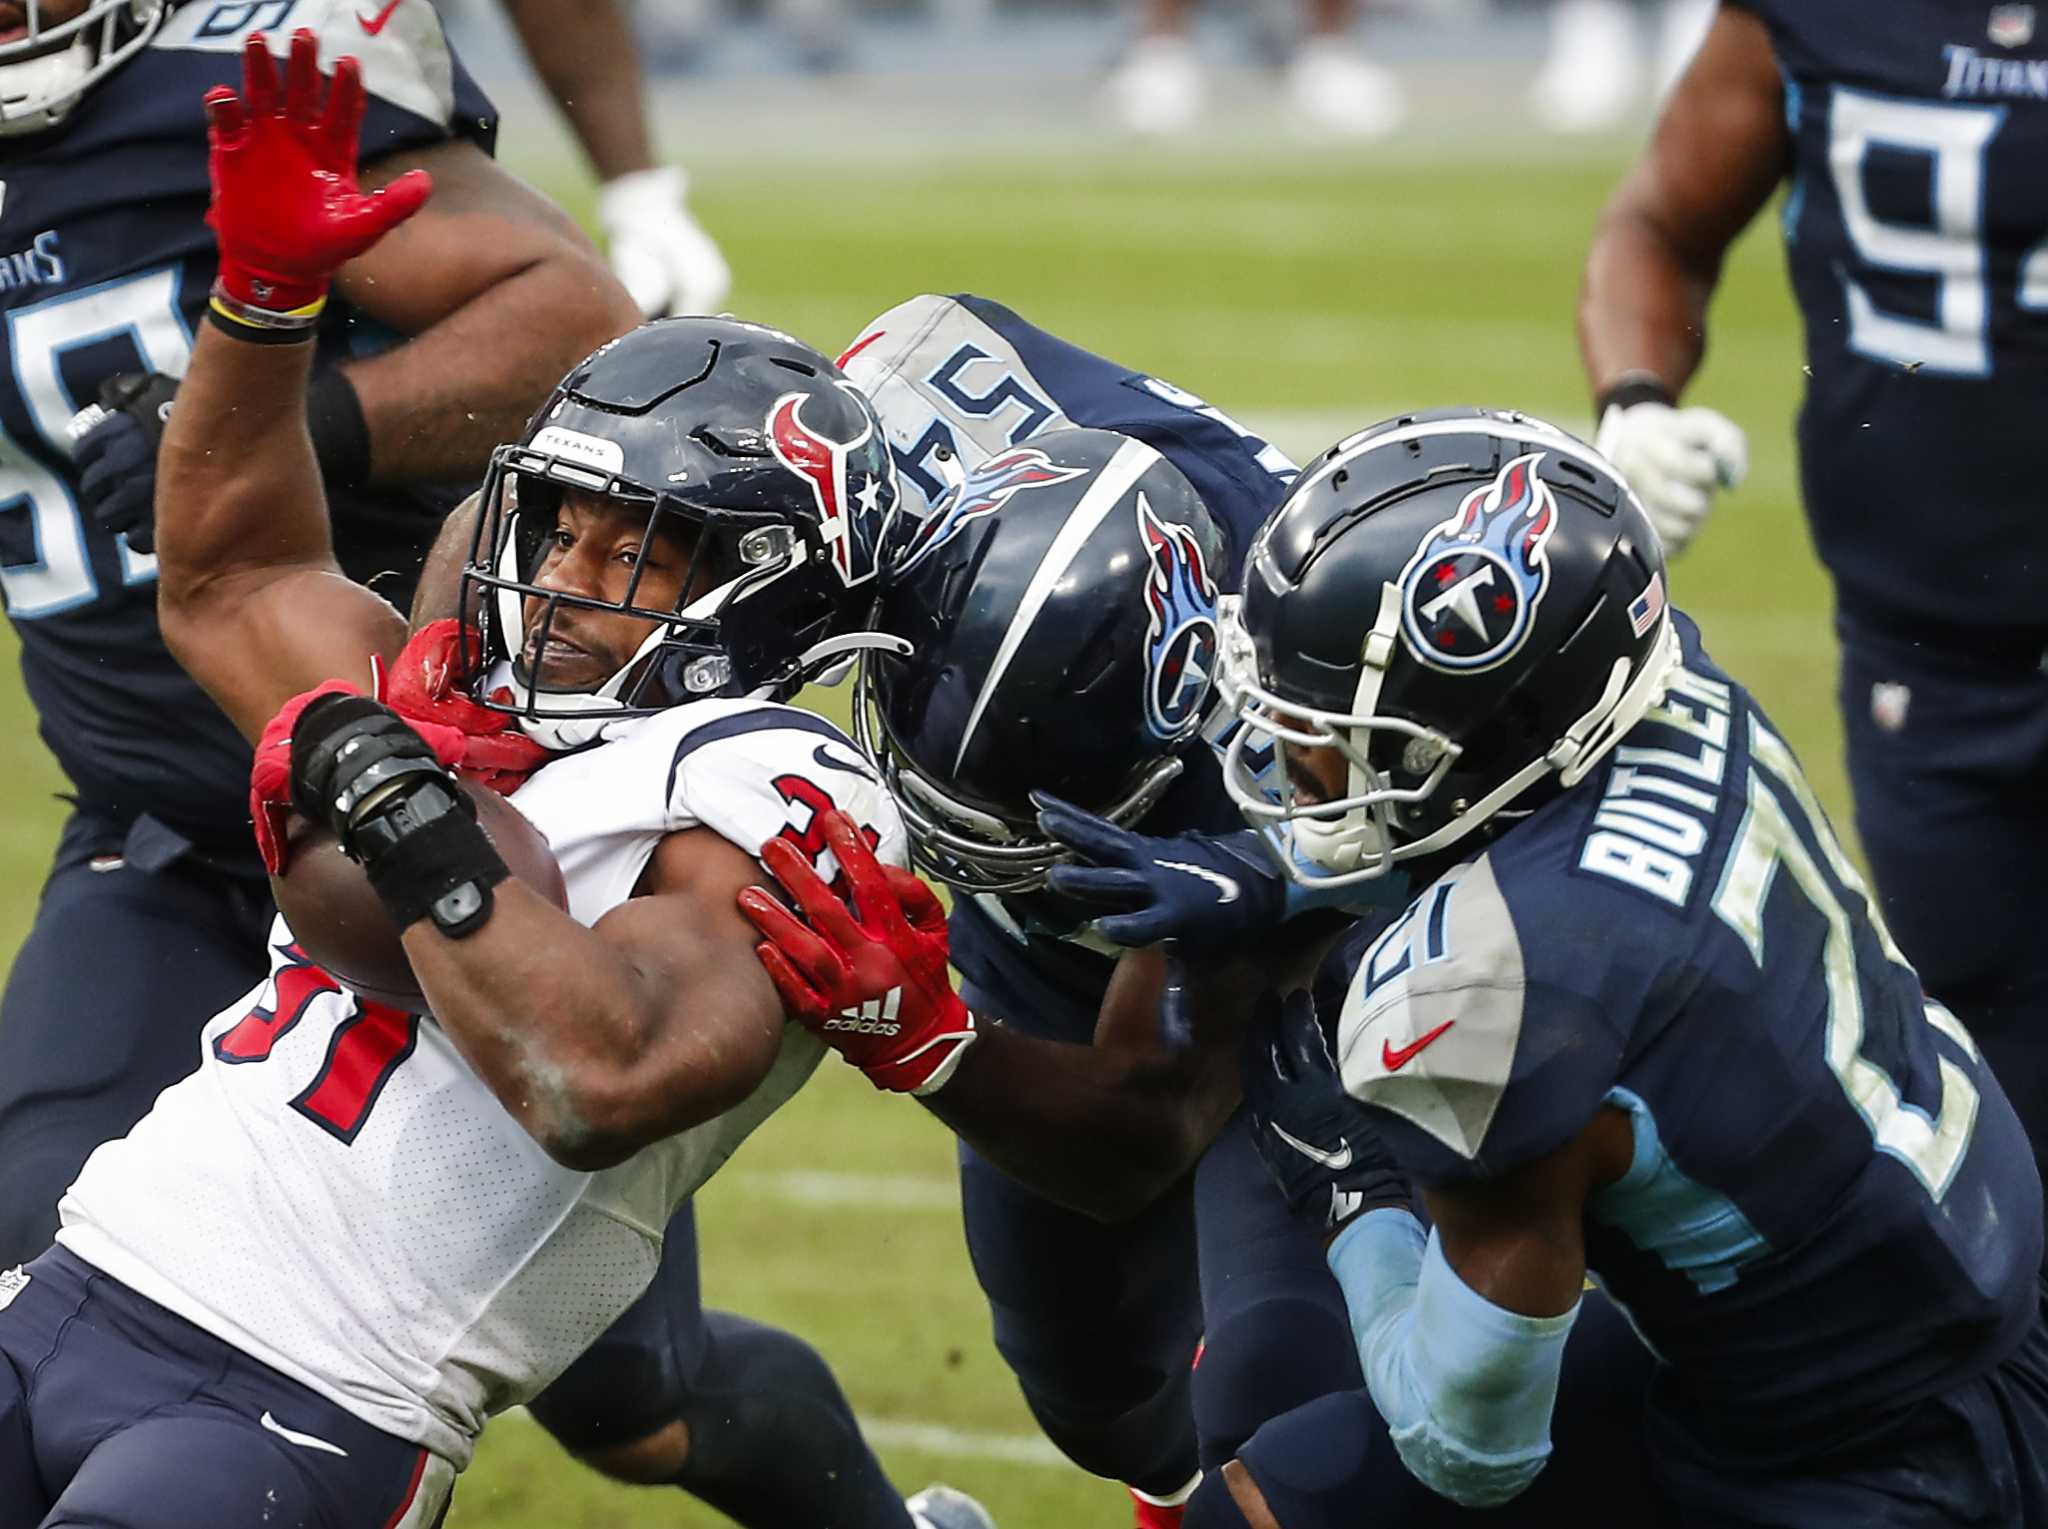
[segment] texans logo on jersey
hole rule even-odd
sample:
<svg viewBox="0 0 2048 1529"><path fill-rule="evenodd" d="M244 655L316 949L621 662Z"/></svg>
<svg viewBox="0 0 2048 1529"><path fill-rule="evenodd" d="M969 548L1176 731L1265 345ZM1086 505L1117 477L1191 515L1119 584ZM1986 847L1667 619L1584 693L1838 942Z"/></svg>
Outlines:
<svg viewBox="0 0 2048 1529"><path fill-rule="evenodd" d="M775 459L810 485L821 519L823 536L840 577L850 587L874 575L876 549L895 504L895 488L890 475L888 454L871 413L861 404L851 383L836 383L854 398L860 432L843 442L821 434L806 424L802 414L813 396L800 392L785 394L770 408L766 430Z"/></svg>
<svg viewBox="0 0 2048 1529"><path fill-rule="evenodd" d="M1216 617L1217 592L1194 534L1188 527L1156 517L1141 490L1136 505L1139 528L1153 566L1144 591L1149 610L1145 699L1147 725L1156 736L1171 741L1183 737L1198 721L1211 689L1218 644Z"/></svg>
<svg viewBox="0 0 2048 1529"><path fill-rule="evenodd" d="M958 484L946 490L913 535L893 572L904 574L961 533L970 523L998 512L1017 492L1082 477L1086 468L1055 466L1041 449L1020 446L988 458Z"/></svg>
<svg viewBox="0 0 2048 1529"><path fill-rule="evenodd" d="M1420 660L1437 668L1464 672L1489 668L1511 657L1526 641L1550 577L1545 547L1559 520L1553 492L1537 471L1544 454L1539 452L1514 459L1490 485L1471 491L1454 515L1431 529L1401 574L1402 630L1409 647Z"/></svg>

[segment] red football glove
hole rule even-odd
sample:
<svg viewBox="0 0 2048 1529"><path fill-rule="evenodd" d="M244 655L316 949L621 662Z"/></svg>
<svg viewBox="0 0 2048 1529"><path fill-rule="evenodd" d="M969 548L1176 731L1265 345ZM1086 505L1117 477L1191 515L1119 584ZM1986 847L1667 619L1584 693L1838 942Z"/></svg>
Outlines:
<svg viewBox="0 0 2048 1529"><path fill-rule="evenodd" d="M293 35L282 92L264 34L252 34L246 41L242 95L218 85L204 97L208 114L212 203L207 219L219 242L218 290L235 303L274 314L297 313L321 303L333 273L419 209L431 191L431 177L413 169L367 197L359 191L356 176L357 140L365 103L358 63L352 56L339 59L323 106L315 33L302 28Z"/></svg>
<svg viewBox="0 0 2048 1529"><path fill-rule="evenodd" d="M373 658L374 696L404 717L443 755L443 761L463 776L502 794L509 794L551 757L549 749L520 732L509 714L478 704L459 688L463 630L459 620L448 618L431 623L413 635L388 668ZM460 735L459 754L449 759L435 729L451 729ZM472 632L469 647L479 646Z"/></svg>
<svg viewBox="0 0 2048 1529"><path fill-rule="evenodd" d="M396 712L426 741L444 767L507 796L552 755L546 748L517 731L510 716L476 704L454 687L455 658L461 638L460 624L452 618L432 623L414 635L388 667L372 657L373 697ZM281 875L289 859L284 829L291 809L291 736L301 713L314 700L329 693L362 694L358 687L335 679L288 701L266 726L257 747L251 773L251 815L260 854L269 874Z"/></svg>
<svg viewBox="0 0 2048 1529"><path fill-rule="evenodd" d="M935 894L915 875L879 864L859 827L835 809L819 818L825 839L852 890L855 918L792 842L777 837L764 847L761 859L810 922L808 928L759 886L741 890L738 904L764 938L756 950L791 1015L864 1072L876 1088L922 1096L934 1093L948 1081L977 1035L975 1018L951 986L945 914Z"/></svg>

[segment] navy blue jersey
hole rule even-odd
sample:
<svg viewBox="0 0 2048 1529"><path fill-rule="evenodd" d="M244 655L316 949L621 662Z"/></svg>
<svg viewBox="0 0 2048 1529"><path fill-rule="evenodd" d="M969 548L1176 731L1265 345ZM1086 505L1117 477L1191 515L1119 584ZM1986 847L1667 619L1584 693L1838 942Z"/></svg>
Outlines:
<svg viewBox="0 0 2048 1529"><path fill-rule="evenodd" d="M1077 426L1114 430L1145 442L1166 457L1196 489L1228 538L1228 565L1214 572L1223 592L1237 591L1243 557L1255 531L1282 498L1298 469L1284 454L1199 398L1163 381L1092 354L1033 326L1002 305L975 296L927 296L908 300L870 323L841 362L876 405L910 499L928 502L941 491L937 454L946 450L970 465L1042 431ZM957 967L983 999L994 998L1005 1020L1078 1041L1088 1040L1118 950L1079 930L1091 913L1042 894L1018 898L960 897L951 920L952 953ZM1203 734L1213 747L1190 746L1184 772L1140 826L1149 832L1228 831L1244 826L1221 783L1218 727Z"/></svg>
<svg viewBox="0 0 2048 1529"><path fill-rule="evenodd" d="M359 56L368 97L361 149L364 163L459 136L490 146L495 124L490 105L450 53L431 4L407 0L385 14L341 0L194 0L174 11L148 49L89 91L57 129L0 141L0 340L8 365L0 371L0 593L21 640L24 676L46 741L90 810L120 822L147 812L203 842L246 848L248 746L163 647L155 622L155 561L102 532L80 511L66 425L109 375L136 370L183 374L217 266L214 239L203 221L209 199L202 94L217 84L240 85L242 43L250 30L267 30L280 50L297 27L317 30L324 61L346 52ZM453 493L335 494L336 546L354 577L417 568ZM322 361L389 346L395 338L337 300L323 319Z"/></svg>
<svg viewBox="0 0 2048 1529"><path fill-rule="evenodd" d="M1634 1164L1589 1203L1588 1265L1663 1361L1659 1422L1750 1461L1808 1453L1918 1399L1981 1373L2016 1344L2037 1312L2043 1193L2023 1130L1962 1025L1920 991L1785 744L1750 696L1709 661L1690 622L1680 618L1685 667L1670 693L1595 773L1430 885L1376 941L1355 934L1325 968L1317 991L1347 1089L1368 1105L1391 1148L1426 1186L1497 1177L1558 1148L1609 1106L1632 1116Z"/></svg>
<svg viewBox="0 0 2048 1529"><path fill-rule="evenodd" d="M2048 632L2039 592L2048 546L2037 468L2039 421L2048 410L2048 136L2048 31L2037 35L2035 7L1978 0L1737 0L1766 22L1784 76L1793 176L1782 219L1789 266L1805 326L1810 380L1799 427L1805 497L1819 550L1852 607L1973 631Z"/></svg>

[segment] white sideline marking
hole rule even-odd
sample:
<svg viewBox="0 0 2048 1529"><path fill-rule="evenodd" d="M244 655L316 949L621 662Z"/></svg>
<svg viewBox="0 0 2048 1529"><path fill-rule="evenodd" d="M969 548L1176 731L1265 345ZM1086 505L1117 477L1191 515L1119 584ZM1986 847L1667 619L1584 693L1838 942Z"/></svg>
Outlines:
<svg viewBox="0 0 2048 1529"><path fill-rule="evenodd" d="M950 1426L904 1420L863 1417L857 1420L868 1443L881 1448L905 1449L942 1458L989 1461L1041 1467L1076 1469L1043 1436L957 1429ZM525 1407L514 1407L501 1415L502 1420L532 1423L532 1416Z"/></svg>
<svg viewBox="0 0 2048 1529"><path fill-rule="evenodd" d="M818 1171L732 1173L718 1181L746 1191L802 1205L952 1211L959 1206L959 1187L955 1179L924 1175Z"/></svg>

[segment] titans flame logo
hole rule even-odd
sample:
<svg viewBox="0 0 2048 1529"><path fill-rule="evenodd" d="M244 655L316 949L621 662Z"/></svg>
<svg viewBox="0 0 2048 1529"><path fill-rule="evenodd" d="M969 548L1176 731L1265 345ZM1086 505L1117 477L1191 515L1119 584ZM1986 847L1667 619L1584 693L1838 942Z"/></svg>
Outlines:
<svg viewBox="0 0 2048 1529"><path fill-rule="evenodd" d="M986 459L960 483L945 490L913 535L893 572L906 573L978 520L997 512L1018 492L1083 477L1085 468L1055 466L1041 449L1019 446Z"/></svg>
<svg viewBox="0 0 2048 1529"><path fill-rule="evenodd" d="M1140 535L1152 563L1144 592L1149 614L1145 692L1146 721L1153 734L1167 741L1177 741L1198 723L1211 689L1218 646L1216 619L1217 591L1193 532L1182 524L1163 521L1154 514L1142 490L1135 501Z"/></svg>
<svg viewBox="0 0 2048 1529"><path fill-rule="evenodd" d="M1402 630L1408 647L1422 662L1447 671L1469 672L1491 668L1513 655L1525 643L1551 576L1545 548L1559 517L1553 492L1537 471L1544 454L1538 451L1512 460L1492 483L1468 493L1457 513L1430 529L1400 575Z"/></svg>

